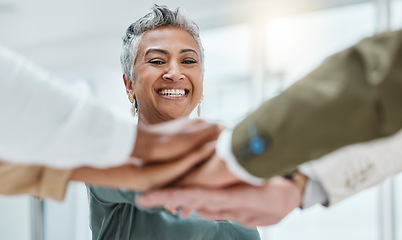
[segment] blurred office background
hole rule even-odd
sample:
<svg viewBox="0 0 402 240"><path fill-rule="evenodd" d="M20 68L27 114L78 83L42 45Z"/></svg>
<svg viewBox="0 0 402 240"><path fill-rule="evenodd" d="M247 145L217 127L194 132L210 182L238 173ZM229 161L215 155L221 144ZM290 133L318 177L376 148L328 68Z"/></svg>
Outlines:
<svg viewBox="0 0 402 240"><path fill-rule="evenodd" d="M230 126L235 124L262 102L274 96L317 66L324 58L355 43L360 39L384 30L402 28L402 0L243 0L219 0L185 1L167 0L154 2L174 7L181 6L199 24L206 55L205 66L205 95L202 107L202 118L222 122ZM119 61L121 38L129 24L145 14L152 7L153 1L125 0L108 1L104 0L0 0L0 43L24 55L67 82L83 81L89 84L100 101L120 114L128 114L129 106L123 86ZM376 240L391 240L402 239L402 204L401 177L397 176L381 185L363 192L330 208L316 206L306 210L296 210L276 226L260 228L262 238L268 240L292 240L296 239L321 240L355 239ZM38 239L55 240L80 240L91 239L88 224L88 207L84 184L71 183L65 201L61 203L50 200L39 202L27 196L0 196L0 240L34 240Z"/></svg>

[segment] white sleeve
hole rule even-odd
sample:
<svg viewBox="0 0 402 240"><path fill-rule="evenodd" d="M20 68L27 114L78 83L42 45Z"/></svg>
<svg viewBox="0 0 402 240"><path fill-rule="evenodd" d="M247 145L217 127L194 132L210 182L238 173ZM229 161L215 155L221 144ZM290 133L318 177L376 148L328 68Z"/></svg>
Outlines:
<svg viewBox="0 0 402 240"><path fill-rule="evenodd" d="M126 161L133 149L136 131L136 127L130 118L124 118L115 114L99 104L93 97L85 84L72 85L58 80L20 56L0 46L0 159L4 161L27 164L37 164L63 168L75 167L84 165L96 167L108 167L118 165Z"/></svg>
<svg viewBox="0 0 402 240"><path fill-rule="evenodd" d="M232 152L231 143L233 130L225 129L219 136L217 143L216 150L216 154L225 162L228 169L233 175L247 183L254 185L264 185L265 179L257 177L251 174L247 171L240 165Z"/></svg>
<svg viewBox="0 0 402 240"><path fill-rule="evenodd" d="M310 165L320 183L324 189L328 196L329 205L332 205L360 191L380 183L388 177L402 171L402 130L391 136L363 143L358 143L344 147L325 156L318 160L310 162Z"/></svg>
<svg viewBox="0 0 402 240"><path fill-rule="evenodd" d="M328 201L328 196L321 184L317 178L316 175L312 169L309 162L305 163L304 163L298 167L298 170L306 176L308 177L304 191L303 199L302 208L305 209L309 208L317 204L326 204Z"/></svg>

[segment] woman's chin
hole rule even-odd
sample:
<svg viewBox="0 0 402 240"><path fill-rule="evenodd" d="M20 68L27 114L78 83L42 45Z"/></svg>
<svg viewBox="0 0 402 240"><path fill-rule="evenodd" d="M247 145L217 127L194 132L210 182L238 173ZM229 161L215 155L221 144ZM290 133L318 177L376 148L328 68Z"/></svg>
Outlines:
<svg viewBox="0 0 402 240"><path fill-rule="evenodd" d="M190 112L180 111L170 111L163 114L164 117L163 118L166 122L166 120L170 120L184 117L187 118L190 116L191 110Z"/></svg>

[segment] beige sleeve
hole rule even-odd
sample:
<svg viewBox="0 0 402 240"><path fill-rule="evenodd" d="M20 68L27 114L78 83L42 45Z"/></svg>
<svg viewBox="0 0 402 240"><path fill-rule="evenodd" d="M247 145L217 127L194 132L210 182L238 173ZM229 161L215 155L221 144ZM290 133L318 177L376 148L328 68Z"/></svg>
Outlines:
<svg viewBox="0 0 402 240"><path fill-rule="evenodd" d="M57 201L61 201L64 199L70 176L71 176L72 170L65 170L55 169L38 166L18 165L16 164L0 163L0 194L13 195L31 195L43 198L50 198Z"/></svg>
<svg viewBox="0 0 402 240"><path fill-rule="evenodd" d="M328 197L329 205L332 205L360 191L364 190L381 182L392 175L402 171L402 131L399 131L398 133L389 137L371 141L370 142L351 145L340 149L334 152L329 154L318 160L312 161L310 165L320 183L326 192Z"/></svg>

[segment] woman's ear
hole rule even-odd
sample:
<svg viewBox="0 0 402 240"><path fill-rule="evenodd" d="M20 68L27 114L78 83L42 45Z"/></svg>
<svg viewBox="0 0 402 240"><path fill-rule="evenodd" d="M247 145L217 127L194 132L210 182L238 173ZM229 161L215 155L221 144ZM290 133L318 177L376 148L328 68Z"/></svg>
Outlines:
<svg viewBox="0 0 402 240"><path fill-rule="evenodd" d="M123 79L126 90L126 93L129 94L134 94L133 89L133 85L131 80L126 77L127 76L123 74Z"/></svg>
<svg viewBox="0 0 402 240"><path fill-rule="evenodd" d="M126 88L126 93L130 102L133 103L135 102L135 94L133 88L133 84L123 73L123 78L124 84Z"/></svg>

